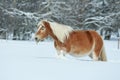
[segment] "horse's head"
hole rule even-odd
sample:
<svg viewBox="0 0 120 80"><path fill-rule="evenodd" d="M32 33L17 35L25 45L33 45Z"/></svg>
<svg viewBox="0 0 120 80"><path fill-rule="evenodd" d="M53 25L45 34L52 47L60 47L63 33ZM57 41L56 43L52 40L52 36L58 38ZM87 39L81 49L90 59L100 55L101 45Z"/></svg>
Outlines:
<svg viewBox="0 0 120 80"><path fill-rule="evenodd" d="M35 38L36 42L40 42L39 41L44 39L45 38L49 35L54 39L57 40L61 41L63 43L65 39L69 37L69 33L70 33L74 30L69 26L65 25L54 22L52 22L43 20L39 22L38 25L38 29L35 35Z"/></svg>
<svg viewBox="0 0 120 80"><path fill-rule="evenodd" d="M37 26L38 28L37 32L35 34L35 38L36 42L43 41L45 37L46 38L48 35L48 33L46 25L47 22L45 21L40 21Z"/></svg>

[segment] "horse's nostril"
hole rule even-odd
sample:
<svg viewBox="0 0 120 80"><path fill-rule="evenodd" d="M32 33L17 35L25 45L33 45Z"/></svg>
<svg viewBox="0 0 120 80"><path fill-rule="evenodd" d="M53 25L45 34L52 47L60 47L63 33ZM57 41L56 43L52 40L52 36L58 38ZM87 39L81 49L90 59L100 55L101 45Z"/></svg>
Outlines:
<svg viewBox="0 0 120 80"><path fill-rule="evenodd" d="M36 36L35 38L36 42L38 39Z"/></svg>

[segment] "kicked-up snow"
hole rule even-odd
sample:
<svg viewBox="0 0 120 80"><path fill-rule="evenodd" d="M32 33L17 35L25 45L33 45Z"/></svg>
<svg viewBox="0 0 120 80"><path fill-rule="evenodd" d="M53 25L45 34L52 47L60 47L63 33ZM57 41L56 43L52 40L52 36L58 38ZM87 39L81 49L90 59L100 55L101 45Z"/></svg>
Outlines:
<svg viewBox="0 0 120 80"><path fill-rule="evenodd" d="M68 59L60 59L55 57L56 55L56 49L55 51L53 42L42 42L38 44L32 41L14 41L0 40L0 80L119 80L120 78L120 49L117 48L118 44L117 45L117 41L104 41L108 60L107 62L96 61L92 61L89 57L84 57L78 58L72 57L68 55L65 57Z"/></svg>

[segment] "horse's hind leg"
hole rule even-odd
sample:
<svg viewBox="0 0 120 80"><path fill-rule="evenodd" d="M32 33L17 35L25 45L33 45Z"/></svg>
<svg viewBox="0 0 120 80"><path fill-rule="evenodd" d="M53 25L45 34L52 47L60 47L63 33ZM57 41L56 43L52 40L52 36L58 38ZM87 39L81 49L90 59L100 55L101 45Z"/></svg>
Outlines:
<svg viewBox="0 0 120 80"><path fill-rule="evenodd" d="M98 57L94 51L93 53L89 54L89 57L95 61L98 61L99 59L99 55Z"/></svg>
<svg viewBox="0 0 120 80"><path fill-rule="evenodd" d="M96 54L96 52L93 52L93 60L98 61L99 59L99 55Z"/></svg>
<svg viewBox="0 0 120 80"><path fill-rule="evenodd" d="M97 44L95 47L93 55L94 56L93 59L99 61L97 60L102 61L103 61L101 55L103 54L101 54L103 49L102 48L103 44L101 45ZM102 44L102 41L101 42Z"/></svg>
<svg viewBox="0 0 120 80"><path fill-rule="evenodd" d="M103 47L100 53L99 60L103 61L107 61L107 59L104 47Z"/></svg>
<svg viewBox="0 0 120 80"><path fill-rule="evenodd" d="M90 52L89 56L92 60L93 58L93 54L91 53Z"/></svg>

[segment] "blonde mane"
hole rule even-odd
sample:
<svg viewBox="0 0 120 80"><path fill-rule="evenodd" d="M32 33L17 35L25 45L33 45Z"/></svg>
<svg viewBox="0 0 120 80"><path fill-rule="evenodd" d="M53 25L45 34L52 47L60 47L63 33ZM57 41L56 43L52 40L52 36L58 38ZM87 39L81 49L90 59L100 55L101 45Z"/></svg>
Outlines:
<svg viewBox="0 0 120 80"><path fill-rule="evenodd" d="M54 22L49 22L50 26L53 31L53 32L58 39L63 43L64 43L64 40L69 37L70 32L74 31L72 30L74 29L69 26L61 24Z"/></svg>

